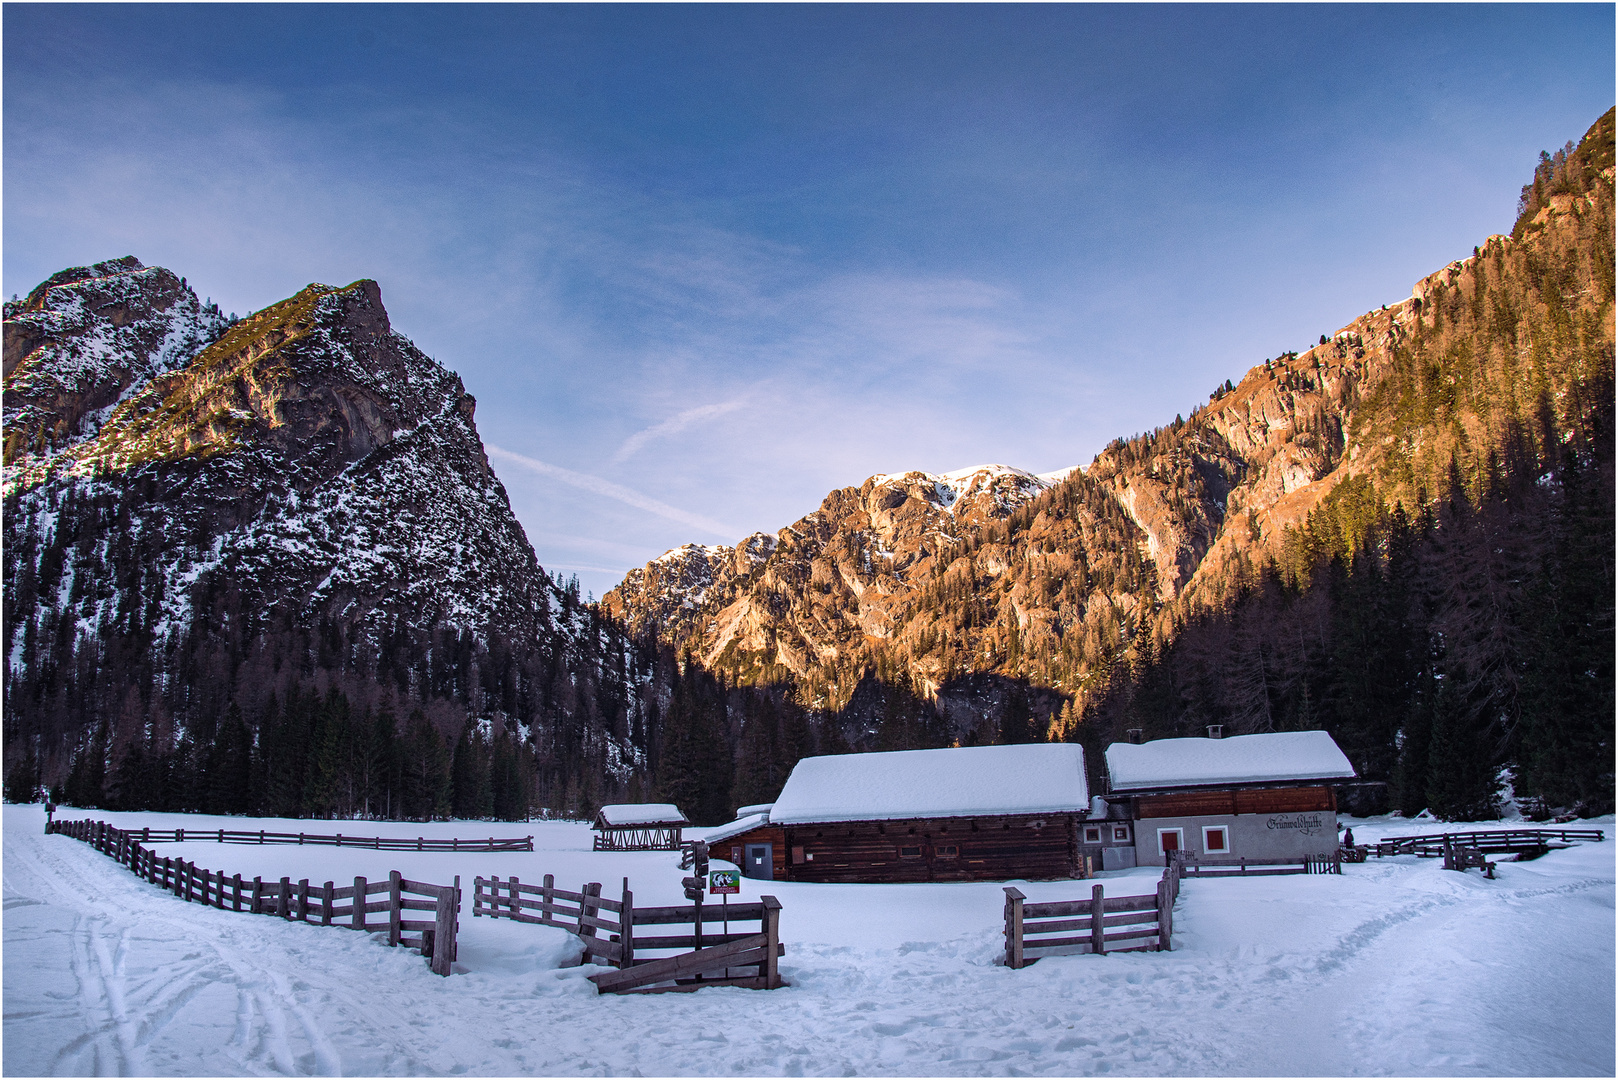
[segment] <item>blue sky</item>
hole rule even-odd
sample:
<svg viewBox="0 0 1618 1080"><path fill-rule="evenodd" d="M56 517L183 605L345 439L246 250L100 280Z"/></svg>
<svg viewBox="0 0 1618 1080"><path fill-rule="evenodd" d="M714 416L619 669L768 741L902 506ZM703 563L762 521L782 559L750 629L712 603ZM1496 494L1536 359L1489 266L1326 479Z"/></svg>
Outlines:
<svg viewBox="0 0 1618 1080"><path fill-rule="evenodd" d="M58 268L128 254L171 268L227 309L246 314L314 282L377 278L395 326L465 379L490 456L542 561L600 594L630 568L681 542L717 543L791 523L833 489L881 472L1002 462L1041 472L1088 461L1108 440L1165 423L1266 357L1313 342L1512 224L1516 195L1540 152L1576 138L1615 100L1612 5L817 6L4 5L4 293L23 293Z"/></svg>

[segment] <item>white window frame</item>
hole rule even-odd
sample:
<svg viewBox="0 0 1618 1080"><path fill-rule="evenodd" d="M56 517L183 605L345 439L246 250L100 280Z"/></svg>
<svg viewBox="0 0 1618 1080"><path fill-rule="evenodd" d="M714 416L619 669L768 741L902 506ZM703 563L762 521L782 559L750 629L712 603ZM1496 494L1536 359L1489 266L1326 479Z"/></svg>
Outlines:
<svg viewBox="0 0 1618 1080"><path fill-rule="evenodd" d="M1204 854L1212 856L1225 856L1231 854L1231 831L1228 824L1220 824L1218 825L1206 825L1202 827L1203 839L1203 848ZM1209 834L1214 831L1223 831L1225 845L1222 850L1211 850L1208 845Z"/></svg>
<svg viewBox="0 0 1618 1080"><path fill-rule="evenodd" d="M1130 843L1130 837L1129 826L1125 825L1113 825L1112 843Z"/></svg>
<svg viewBox="0 0 1618 1080"><path fill-rule="evenodd" d="M1084 827L1085 829L1085 836L1084 843L1098 845L1103 843L1104 830L1102 826L1088 825ZM1093 830L1095 837L1093 840L1090 835Z"/></svg>
<svg viewBox="0 0 1618 1080"><path fill-rule="evenodd" d="M1163 837L1171 832L1177 836L1177 850L1184 851L1184 827L1175 827L1173 828L1158 828L1157 833L1157 849L1160 857L1167 858L1167 853L1163 845Z"/></svg>

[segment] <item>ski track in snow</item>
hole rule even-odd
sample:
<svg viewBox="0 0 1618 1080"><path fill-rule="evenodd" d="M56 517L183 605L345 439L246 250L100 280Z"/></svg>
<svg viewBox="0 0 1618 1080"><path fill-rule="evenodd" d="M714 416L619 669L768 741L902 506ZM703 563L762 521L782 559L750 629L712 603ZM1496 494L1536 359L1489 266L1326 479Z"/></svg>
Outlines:
<svg viewBox="0 0 1618 1080"><path fill-rule="evenodd" d="M1048 958L1017 973L1002 967L998 888L760 885L782 897L785 989L768 993L720 987L693 994L597 997L584 968L559 966L578 949L564 932L462 915L460 960L451 979L435 977L416 953L379 944L378 937L189 905L144 882L78 840L40 834L38 807L4 808L4 1072L8 1075L1252 1075L1612 1074L1614 1066L1614 844L1585 845L1526 864L1501 863L1496 882L1409 857L1346 867L1344 875L1184 882L1172 952ZM668 852L596 863L588 851L544 843L590 844L584 826L542 825L532 865L556 866L559 886L587 871L606 882L628 867L642 903L662 903L649 869L674 860ZM232 866L269 874L339 854L332 849L224 848ZM1108 892L1149 892L1157 876L1146 869L1108 878ZM1043 900L1087 891L1080 883L1026 885ZM450 873L491 873L463 853ZM414 877L409 853L383 853ZM449 826L392 828L453 835ZM447 880L441 860L420 876ZM1364 840L1378 827L1354 823Z"/></svg>

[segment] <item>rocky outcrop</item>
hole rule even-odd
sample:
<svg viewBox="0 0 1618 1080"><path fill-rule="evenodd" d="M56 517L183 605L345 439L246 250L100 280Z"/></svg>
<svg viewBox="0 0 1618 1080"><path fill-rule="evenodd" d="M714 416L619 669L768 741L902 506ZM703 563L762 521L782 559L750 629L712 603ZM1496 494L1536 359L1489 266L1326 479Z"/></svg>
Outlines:
<svg viewBox="0 0 1618 1080"><path fill-rule="evenodd" d="M133 388L185 362L225 331L228 322L215 308L201 303L183 281L164 268L145 268L136 258L128 257L54 274L20 302L6 304L4 330L5 461L8 466L24 457L39 458L95 436L106 413Z"/></svg>

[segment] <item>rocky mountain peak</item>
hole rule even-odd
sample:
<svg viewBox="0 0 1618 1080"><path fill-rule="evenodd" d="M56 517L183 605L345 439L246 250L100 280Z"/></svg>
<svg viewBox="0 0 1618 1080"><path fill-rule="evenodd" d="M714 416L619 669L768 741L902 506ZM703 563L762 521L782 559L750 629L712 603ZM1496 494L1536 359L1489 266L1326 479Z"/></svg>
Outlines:
<svg viewBox="0 0 1618 1080"><path fill-rule="evenodd" d="M4 458L7 468L40 462L80 442L94 438L113 407L151 379L184 363L225 331L229 322L216 308L201 302L183 280L162 267L147 268L132 256L62 271L35 288L24 301L5 303L4 342Z"/></svg>

